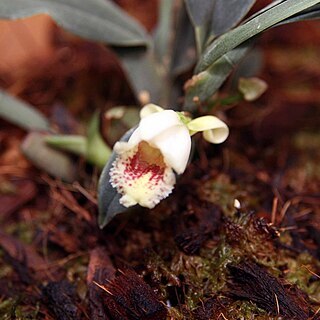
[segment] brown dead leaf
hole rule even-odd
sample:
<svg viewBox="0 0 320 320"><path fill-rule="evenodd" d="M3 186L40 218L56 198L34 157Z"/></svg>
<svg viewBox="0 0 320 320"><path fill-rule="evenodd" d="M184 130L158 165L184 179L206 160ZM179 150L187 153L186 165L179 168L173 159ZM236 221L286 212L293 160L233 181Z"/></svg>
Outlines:
<svg viewBox="0 0 320 320"><path fill-rule="evenodd" d="M37 189L35 183L29 180L23 180L19 181L13 181L12 183L15 189L15 194L0 194L0 209L1 219L5 219L8 217L18 209L30 201L35 197L37 193Z"/></svg>
<svg viewBox="0 0 320 320"><path fill-rule="evenodd" d="M112 278L113 277L115 273L115 269L109 257L109 255L107 251L102 247L97 247L91 251L90 254L90 259L88 267L87 278L87 283L89 284L93 282L94 281L98 281ZM105 270L105 279L100 279L100 277L98 274L101 270Z"/></svg>
<svg viewBox="0 0 320 320"><path fill-rule="evenodd" d="M18 262L24 267L24 271L29 271L27 269L31 269L36 276L37 279L43 279L48 278L49 275L47 271L49 266L45 260L39 255L34 247L23 243L19 240L11 236L0 230L0 245L11 258Z"/></svg>

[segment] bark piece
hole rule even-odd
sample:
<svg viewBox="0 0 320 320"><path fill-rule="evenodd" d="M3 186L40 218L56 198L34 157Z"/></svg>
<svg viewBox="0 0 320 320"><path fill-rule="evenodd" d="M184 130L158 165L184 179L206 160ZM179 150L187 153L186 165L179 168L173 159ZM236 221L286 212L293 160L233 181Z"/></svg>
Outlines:
<svg viewBox="0 0 320 320"><path fill-rule="evenodd" d="M174 240L178 247L181 251L188 255L194 255L199 253L199 251L205 242L214 234L215 234L221 222L221 217L222 215L220 207L210 204L206 202L196 203L193 200L191 207L188 209L193 213L192 217L197 221L195 222L191 222L187 220L192 220L188 215L184 221L179 218L180 220L178 228L177 233Z"/></svg>
<svg viewBox="0 0 320 320"><path fill-rule="evenodd" d="M193 255L198 253L202 245L209 237L209 233L203 228L193 227L195 228L189 228L183 231L175 237L175 241L179 249L183 252L188 255Z"/></svg>
<svg viewBox="0 0 320 320"><path fill-rule="evenodd" d="M90 259L89 263L87 276L88 290L89 306L90 312L90 319L95 320L106 320L110 319L107 314L107 308L105 304L104 298L104 292L94 283L103 284L107 281L106 280L114 277L116 271L110 259L107 251L102 247L98 247L90 252Z"/></svg>
<svg viewBox="0 0 320 320"><path fill-rule="evenodd" d="M76 320L81 319L79 310L76 304L76 302L78 299L75 289L73 285L66 281L62 281L60 282L50 282L47 286L43 288L42 293L43 298L44 302L48 307L52 311L56 317L56 319L63 320Z"/></svg>
<svg viewBox="0 0 320 320"><path fill-rule="evenodd" d="M293 286L289 288L282 284L280 280L268 273L268 272L258 265L250 262L245 262L238 265L229 265L228 268L229 269L232 281L230 284L231 295L237 298L242 299L249 300L257 304L261 308L274 315L278 314L285 317L287 319L292 319L307 320L309 316L308 304L302 291Z"/></svg>
<svg viewBox="0 0 320 320"><path fill-rule="evenodd" d="M132 270L128 269L124 271L120 270L114 279L110 281L105 285L100 286L105 293L105 303L108 309L111 319L118 320L136 320L140 319L149 320L165 320L167 316L167 308L159 300L151 288Z"/></svg>

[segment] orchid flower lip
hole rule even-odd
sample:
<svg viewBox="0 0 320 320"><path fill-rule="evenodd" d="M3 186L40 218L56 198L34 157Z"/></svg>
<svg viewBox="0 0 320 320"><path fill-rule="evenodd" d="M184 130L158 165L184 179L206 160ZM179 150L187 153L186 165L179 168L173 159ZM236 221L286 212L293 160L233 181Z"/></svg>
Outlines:
<svg viewBox="0 0 320 320"><path fill-rule="evenodd" d="M149 103L142 108L140 112L140 117L141 119L146 117L147 116L157 112L159 112L166 110L162 108L161 107L154 104Z"/></svg>

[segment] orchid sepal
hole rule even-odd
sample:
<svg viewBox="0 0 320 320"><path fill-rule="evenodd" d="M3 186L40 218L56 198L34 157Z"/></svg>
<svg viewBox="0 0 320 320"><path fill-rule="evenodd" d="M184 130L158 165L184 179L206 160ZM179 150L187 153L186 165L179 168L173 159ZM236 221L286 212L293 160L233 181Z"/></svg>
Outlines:
<svg viewBox="0 0 320 320"><path fill-rule="evenodd" d="M98 207L99 211L98 220L99 227L102 229L117 215L127 210L127 208L120 204L120 200L121 196L113 187L110 182L110 170L117 156L116 152L112 152L111 156L103 169L99 179L98 188ZM127 142L132 135L136 128L136 126L128 131L121 137L120 142Z"/></svg>
<svg viewBox="0 0 320 320"><path fill-rule="evenodd" d="M229 134L229 130L227 125L217 117L210 115L199 117L190 121L187 125L191 136L198 132L203 132L204 139L211 143L218 144L224 142L227 138Z"/></svg>

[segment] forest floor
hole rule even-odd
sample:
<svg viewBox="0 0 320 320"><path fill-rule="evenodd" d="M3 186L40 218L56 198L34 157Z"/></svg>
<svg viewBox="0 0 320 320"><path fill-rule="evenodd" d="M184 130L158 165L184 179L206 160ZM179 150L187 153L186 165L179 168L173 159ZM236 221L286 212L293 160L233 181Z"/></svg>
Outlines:
<svg viewBox="0 0 320 320"><path fill-rule="evenodd" d="M320 22L309 22L277 28L264 34L257 44L263 55L263 67L259 75L269 86L267 92L256 102L242 102L229 106L225 112L231 134L226 143L216 148L198 139L194 160L180 179L172 195L152 210L139 209L119 215L102 231L97 224L97 188L98 171L78 159L74 161L81 178L72 184L63 183L33 166L21 153L20 144L26 132L0 119L0 319L7 319L230 319L320 319L320 134L319 130L320 108ZM116 105L134 105L135 101L113 53L97 45L73 38L55 29L53 40L56 50L50 60L37 61L37 69L32 61L17 72L0 75L0 85L38 108L55 123L70 132L96 109L103 110ZM237 210L233 204L236 198L242 206ZM227 91L228 83L220 95Z"/></svg>

